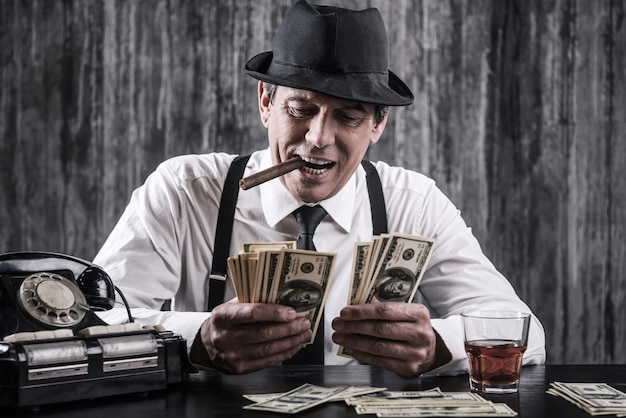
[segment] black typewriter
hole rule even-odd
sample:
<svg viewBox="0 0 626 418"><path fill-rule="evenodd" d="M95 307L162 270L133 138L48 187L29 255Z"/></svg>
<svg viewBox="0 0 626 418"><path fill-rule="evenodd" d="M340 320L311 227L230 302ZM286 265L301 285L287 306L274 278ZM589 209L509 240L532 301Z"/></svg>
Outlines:
<svg viewBox="0 0 626 418"><path fill-rule="evenodd" d="M180 336L159 326L143 327L133 321L124 297L101 268L81 259L67 255L41 252L20 252L0 255L0 404L18 407L33 406L165 389L169 385L185 381L189 370L185 340ZM124 301L129 317L129 323L109 326L94 312L113 309L116 290Z"/></svg>

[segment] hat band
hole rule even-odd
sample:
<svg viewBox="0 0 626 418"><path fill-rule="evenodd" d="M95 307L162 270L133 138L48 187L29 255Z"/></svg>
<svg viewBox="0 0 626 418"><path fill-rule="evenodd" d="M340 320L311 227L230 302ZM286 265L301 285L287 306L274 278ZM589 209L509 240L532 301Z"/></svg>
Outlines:
<svg viewBox="0 0 626 418"><path fill-rule="evenodd" d="M272 83L272 79L278 84L289 87L314 91L336 97L362 102L378 104L382 104L388 102L388 97L380 93L388 90L389 78L389 72L356 72L349 71L345 72L329 71L293 65L272 61L267 71L265 80Z"/></svg>

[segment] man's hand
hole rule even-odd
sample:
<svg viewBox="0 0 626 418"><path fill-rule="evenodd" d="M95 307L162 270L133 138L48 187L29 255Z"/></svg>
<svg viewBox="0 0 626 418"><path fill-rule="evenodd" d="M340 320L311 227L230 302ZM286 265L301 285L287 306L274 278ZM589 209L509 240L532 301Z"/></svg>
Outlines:
<svg viewBox="0 0 626 418"><path fill-rule="evenodd" d="M347 354L362 362L390 370L402 377L410 378L434 369L450 361L451 354L431 325L429 312L424 305L412 303L386 302L381 303L354 305L348 306L341 310L340 316L334 319L332 324L334 329L333 340L336 344L343 345Z"/></svg>
<svg viewBox="0 0 626 418"><path fill-rule="evenodd" d="M281 362L290 358L300 350L303 344L311 339L312 335L310 320L303 318L297 318L294 308L275 304L254 304L224 303L213 309L211 316L203 323L194 340L190 353L190 360L195 364L216 369L226 373L239 374L252 372Z"/></svg>

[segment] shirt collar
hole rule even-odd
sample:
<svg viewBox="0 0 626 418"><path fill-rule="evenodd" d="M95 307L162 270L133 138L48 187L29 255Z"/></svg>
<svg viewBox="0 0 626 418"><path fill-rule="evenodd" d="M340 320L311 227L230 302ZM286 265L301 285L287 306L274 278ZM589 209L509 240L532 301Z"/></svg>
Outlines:
<svg viewBox="0 0 626 418"><path fill-rule="evenodd" d="M264 215L269 226L273 227L305 203L294 197L286 188L280 180L277 178L259 185L261 199ZM335 195L328 199L318 202L327 212L331 217L344 231L349 232L353 217L356 192L356 176L354 173L344 187ZM263 156L260 163L259 170L260 171L273 165L270 152L266 151Z"/></svg>

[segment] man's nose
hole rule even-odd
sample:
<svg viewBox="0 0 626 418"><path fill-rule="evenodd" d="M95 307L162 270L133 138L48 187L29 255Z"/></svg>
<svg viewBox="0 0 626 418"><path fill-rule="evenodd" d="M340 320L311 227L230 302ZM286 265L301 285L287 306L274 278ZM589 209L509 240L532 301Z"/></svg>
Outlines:
<svg viewBox="0 0 626 418"><path fill-rule="evenodd" d="M322 113L320 113L313 117L310 121L307 132L305 136L306 141L311 143L317 148L321 148L333 144L335 141L335 128L332 120L333 119Z"/></svg>

